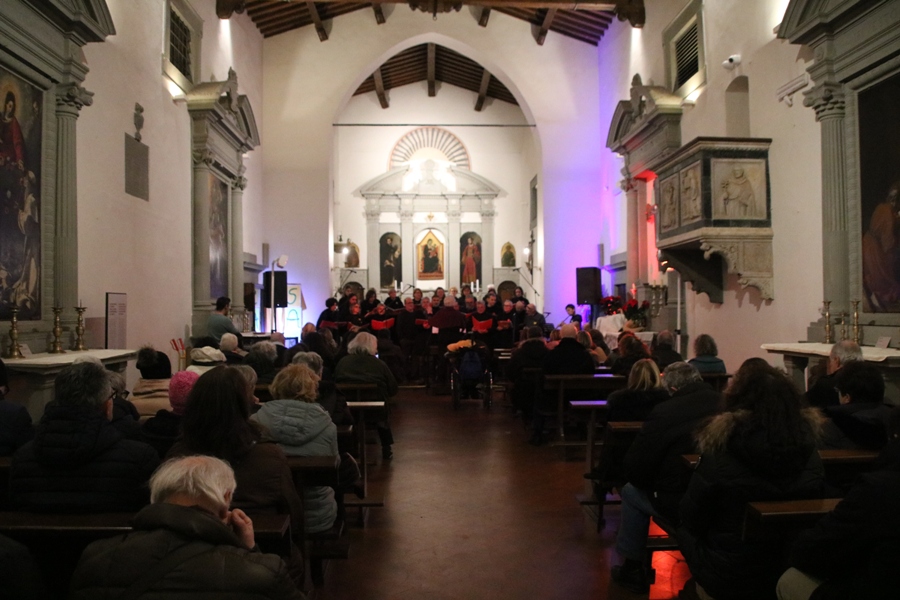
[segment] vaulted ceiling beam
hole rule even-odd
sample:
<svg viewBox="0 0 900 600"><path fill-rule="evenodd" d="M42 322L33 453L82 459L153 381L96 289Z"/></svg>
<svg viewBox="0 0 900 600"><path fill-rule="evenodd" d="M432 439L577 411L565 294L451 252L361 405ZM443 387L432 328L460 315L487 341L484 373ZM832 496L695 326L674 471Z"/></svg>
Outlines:
<svg viewBox="0 0 900 600"><path fill-rule="evenodd" d="M491 77L491 75L486 69L483 70L479 93L475 106L475 110L479 112L483 110Z"/></svg>
<svg viewBox="0 0 900 600"><path fill-rule="evenodd" d="M381 106L384 110L389 107L389 103L385 91L381 68L380 67L373 73L376 92Z"/></svg>
<svg viewBox="0 0 900 600"><path fill-rule="evenodd" d="M434 43L429 43L427 46L427 71L428 93L428 97L436 97L436 79L435 75L436 71L436 48Z"/></svg>
<svg viewBox="0 0 900 600"><path fill-rule="evenodd" d="M482 27L487 27L491 11L491 7L483 7L478 23Z"/></svg>
<svg viewBox="0 0 900 600"><path fill-rule="evenodd" d="M543 45L557 12L557 8L549 8L546 13L536 39L538 45Z"/></svg>
<svg viewBox="0 0 900 600"><path fill-rule="evenodd" d="M321 42L327 41L328 35L325 29L317 8L315 2L306 2L306 6L316 30L318 36Z"/></svg>

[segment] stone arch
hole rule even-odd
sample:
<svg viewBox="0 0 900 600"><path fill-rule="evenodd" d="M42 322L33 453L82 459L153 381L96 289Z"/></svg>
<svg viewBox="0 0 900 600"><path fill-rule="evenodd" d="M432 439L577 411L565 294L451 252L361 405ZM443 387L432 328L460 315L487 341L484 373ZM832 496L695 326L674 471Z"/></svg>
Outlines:
<svg viewBox="0 0 900 600"><path fill-rule="evenodd" d="M464 145L454 134L440 127L429 126L420 127L409 132L397 142L391 153L389 170L407 163L420 150L430 148L436 149L444 155L447 161L452 163L458 168L471 169L469 155Z"/></svg>

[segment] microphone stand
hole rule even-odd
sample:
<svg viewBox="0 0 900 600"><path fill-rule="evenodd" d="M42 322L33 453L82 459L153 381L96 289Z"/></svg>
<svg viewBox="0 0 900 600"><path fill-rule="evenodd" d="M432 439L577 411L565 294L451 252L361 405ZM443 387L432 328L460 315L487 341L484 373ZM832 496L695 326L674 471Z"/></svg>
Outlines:
<svg viewBox="0 0 900 600"><path fill-rule="evenodd" d="M524 278L523 277L523 281L527 284L537 297L540 297L540 293L536 290L531 282ZM517 267L513 270L520 272L521 267Z"/></svg>

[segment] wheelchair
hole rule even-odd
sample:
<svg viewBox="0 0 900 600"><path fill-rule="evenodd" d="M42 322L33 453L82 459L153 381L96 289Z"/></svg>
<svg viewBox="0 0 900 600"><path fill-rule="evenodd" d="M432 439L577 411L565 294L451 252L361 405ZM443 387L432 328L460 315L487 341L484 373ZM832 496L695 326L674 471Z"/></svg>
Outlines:
<svg viewBox="0 0 900 600"><path fill-rule="evenodd" d="M450 380L452 407L459 410L463 399L481 399L484 409L490 409L492 405L492 396L493 376L490 369L491 351L487 345L476 341L473 346L459 349L446 354L450 370Z"/></svg>

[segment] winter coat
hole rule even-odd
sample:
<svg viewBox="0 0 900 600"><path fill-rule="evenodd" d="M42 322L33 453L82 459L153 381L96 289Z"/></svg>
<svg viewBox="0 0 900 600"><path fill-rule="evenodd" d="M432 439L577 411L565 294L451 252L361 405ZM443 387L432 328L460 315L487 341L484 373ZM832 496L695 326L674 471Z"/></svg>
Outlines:
<svg viewBox="0 0 900 600"><path fill-rule="evenodd" d="M156 449L160 457L165 457L168 452L180 436L181 432L182 416L176 414L170 410L160 410L152 417L143 423L141 427L141 432L142 440Z"/></svg>
<svg viewBox="0 0 900 600"><path fill-rule="evenodd" d="M877 403L851 403L827 408L824 412L831 419L823 424L822 438L819 443L819 448L836 449L858 449L881 450L887 444L887 422L891 408L885 404Z"/></svg>
<svg viewBox="0 0 900 600"><path fill-rule="evenodd" d="M27 410L24 406L0 399L0 456L10 456L17 449L34 437L34 430L31 417Z"/></svg>
<svg viewBox="0 0 900 600"><path fill-rule="evenodd" d="M159 457L153 448L144 443L125 439L97 408L85 406L63 406L52 404L47 406L34 440L25 444L13 455L10 473L10 494L12 505L18 510L41 512L107 512L134 511L145 505L150 497L145 483L159 464Z"/></svg>
<svg viewBox="0 0 900 600"><path fill-rule="evenodd" d="M318 403L308 403L298 400L274 400L265 403L252 418L265 427L287 456L338 456L336 428L329 414ZM337 514L337 506L332 488L327 486L303 486L303 495L305 520L307 533L317 533L331 529Z"/></svg>
<svg viewBox="0 0 900 600"><path fill-rule="evenodd" d="M894 571L900 557L900 511L896 510L900 502L900 440L895 440L882 452L875 470L862 476L833 511L825 516L813 527L801 533L792 548L789 562L791 566L826 581L816 592L816 597L867 600L894 598L896 594Z"/></svg>
<svg viewBox="0 0 900 600"><path fill-rule="evenodd" d="M214 598L221 600L301 600L305 597L294 585L282 560L276 555L259 553L246 549L233 531L212 515L196 508L167 504L155 504L146 507L137 514L133 522L134 532L92 543L84 551L72 579L70 600L102 600L118 598L122 592L170 554L185 547L195 548L200 553L175 565L158 579L140 598L144 600L192 600Z"/></svg>
<svg viewBox="0 0 900 600"><path fill-rule="evenodd" d="M669 392L664 388L654 388L647 390L637 390L625 389L617 390L609 394L607 401L607 420L612 421L645 421L656 406L670 398Z"/></svg>
<svg viewBox="0 0 900 600"><path fill-rule="evenodd" d="M671 398L653 408L625 457L625 469L627 480L635 486L650 493L653 506L670 521L678 521L678 504L690 481L691 472L683 463L682 455L696 452L695 434L712 417L719 412L720 395L703 381L691 383L675 391Z"/></svg>
<svg viewBox="0 0 900 600"><path fill-rule="evenodd" d="M340 360L335 370L335 380L336 384L347 383L377 383L382 400L386 401L398 393L398 385L394 376L388 366L376 357L368 354L349 354Z"/></svg>
<svg viewBox="0 0 900 600"><path fill-rule="evenodd" d="M709 355L701 355L689 360L688 363L695 367L701 374L705 374L728 373L724 362L717 357Z"/></svg>
<svg viewBox="0 0 900 600"><path fill-rule="evenodd" d="M683 361L683 357L672 347L668 345L659 345L652 354L652 359L656 362L660 372L664 372L665 368L674 363Z"/></svg>
<svg viewBox="0 0 900 600"><path fill-rule="evenodd" d="M748 502L785 500L822 497L825 491L824 468L814 445L821 416L815 409L808 409L804 414L804 435L789 447L773 445L767 438L765 431L746 410L725 413L716 417L697 437L702 454L681 504L681 525L677 533L679 546L697 583L716 600L760 600L773 597L776 583L782 572L782 550L770 541L742 540L742 530Z"/></svg>
<svg viewBox="0 0 900 600"><path fill-rule="evenodd" d="M595 370L594 361L587 349L573 338L563 338L556 347L548 353L544 360L543 367L545 375L556 374L592 374Z"/></svg>

